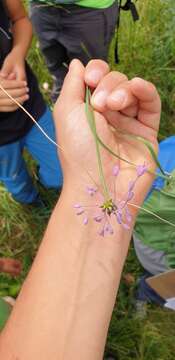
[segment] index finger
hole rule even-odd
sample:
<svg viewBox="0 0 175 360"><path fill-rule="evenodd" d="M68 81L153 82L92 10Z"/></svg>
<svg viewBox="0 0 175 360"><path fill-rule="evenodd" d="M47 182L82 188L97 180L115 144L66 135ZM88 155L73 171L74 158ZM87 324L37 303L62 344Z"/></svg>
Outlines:
<svg viewBox="0 0 175 360"><path fill-rule="evenodd" d="M109 70L109 65L105 62L106 61L94 59L96 60L91 60L87 65L85 69L84 79L86 84L90 87L95 88L99 83L103 77L109 73L110 69Z"/></svg>
<svg viewBox="0 0 175 360"><path fill-rule="evenodd" d="M27 82L25 81L18 80L14 80L4 79L0 77L0 85L7 90L14 89L22 88L27 86Z"/></svg>

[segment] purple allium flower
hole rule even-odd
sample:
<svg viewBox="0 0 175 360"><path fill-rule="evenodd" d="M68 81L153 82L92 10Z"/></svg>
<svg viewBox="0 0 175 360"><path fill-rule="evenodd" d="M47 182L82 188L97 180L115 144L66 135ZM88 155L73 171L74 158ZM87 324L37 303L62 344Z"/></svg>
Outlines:
<svg viewBox="0 0 175 360"><path fill-rule="evenodd" d="M139 178L147 172L147 167L145 163L142 165L137 166L136 171L136 177L134 180L130 180L128 185L128 189L126 193L122 199L113 199L113 195L107 200L102 197L102 199L100 202L96 200L96 204L85 206L78 203L73 206L76 210L76 214L81 216L83 213L83 224L86 225L88 224L90 217L94 221L99 224L98 234L103 237L106 235L112 235L114 232L111 222L112 217L115 217L117 223L121 225L126 230L130 229L132 220L132 216L128 207L128 203L134 196L134 189ZM96 197L97 193L101 195L97 188L91 186L87 186L86 190L90 197ZM119 168L116 164L113 168L113 176L117 176L119 172Z"/></svg>

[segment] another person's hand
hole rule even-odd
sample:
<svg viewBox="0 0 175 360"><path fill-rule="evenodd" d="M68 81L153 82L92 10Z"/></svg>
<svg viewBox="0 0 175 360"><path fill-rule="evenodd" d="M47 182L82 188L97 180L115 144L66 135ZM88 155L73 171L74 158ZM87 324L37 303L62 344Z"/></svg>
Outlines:
<svg viewBox="0 0 175 360"><path fill-rule="evenodd" d="M145 162L149 170L155 171L156 166L147 148L139 141L121 133L123 132L143 137L150 142L155 151L158 151L157 134L159 126L161 105L159 96L155 88L151 83L139 78L135 78L129 81L126 76L118 72L110 72L107 64L102 61L96 60L92 60L85 69L78 60L74 60L70 66L68 74L65 80L61 94L55 106L54 114L56 122L58 142L63 149L62 156L62 160L65 182L69 179L77 184L77 188L86 187L86 184L92 183L91 177L96 185L100 185L99 180L97 159L95 145L93 135L90 129L85 112L85 88L86 84L92 89L93 93L91 103L96 111L95 116L97 132L102 141L116 153L128 161L138 165L143 165ZM124 161L118 160L101 147L100 147L102 158L104 173L108 185L110 185L113 164L118 164L120 171L116 181L116 188L117 196L121 198L127 192L129 181L134 180L136 176L136 169ZM154 177L148 173L141 177L138 181L133 202L138 205L142 203L148 191ZM113 127L118 128L115 132Z"/></svg>
<svg viewBox="0 0 175 360"><path fill-rule="evenodd" d="M0 77L0 85L16 100L22 105L25 101L29 98L27 85L25 81L2 79L4 78ZM0 112L12 112L18 109L18 105L4 93L2 89L0 87Z"/></svg>
<svg viewBox="0 0 175 360"><path fill-rule="evenodd" d="M3 65L0 72L0 76L5 79L13 80L26 81L25 61L25 60L21 54L20 53L20 48L19 50L15 48L7 55L7 56L4 61Z"/></svg>

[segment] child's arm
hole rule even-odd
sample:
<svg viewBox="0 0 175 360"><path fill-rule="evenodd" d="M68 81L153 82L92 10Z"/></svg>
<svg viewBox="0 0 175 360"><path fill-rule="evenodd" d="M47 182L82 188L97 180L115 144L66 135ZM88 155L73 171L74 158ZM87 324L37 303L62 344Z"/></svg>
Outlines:
<svg viewBox="0 0 175 360"><path fill-rule="evenodd" d="M107 124L115 121L118 128L145 137L157 151L157 134L160 116L160 100L156 90L153 85L141 79L134 79L128 82L126 77L119 73L108 73L107 63L92 61L86 69L76 59L71 64L55 109L55 119L59 143L65 150L61 155L64 174L64 185L60 199L53 213L39 251L9 320L0 338L0 360L7 360L17 359L26 360L71 360L102 360L107 331L123 266L127 251L136 214L133 214L133 221L130 229L126 230L113 219L115 232L112 236L98 237L98 224L91 219L88 224L83 225L79 216L75 215L75 210L73 206L79 202L87 206L88 197L83 190L88 185L92 183L91 176L96 180L97 188L101 188L97 174L97 166L94 140L86 118L84 101L85 91L85 82L95 89L93 100L96 111L105 100L104 110L97 111L95 115L99 135L109 147L118 151L130 161L141 164L145 161L149 163L149 169L155 170L155 165L148 151L144 151L139 142L129 138L121 143L119 137L114 138L112 128ZM128 183L136 175L133 167L120 162L120 173L116 180L117 195L120 199L124 190L128 189ZM154 178L149 174L145 174L137 183L134 196L132 202L140 206ZM111 178L111 168L117 161L101 150L104 174L108 184Z"/></svg>
<svg viewBox="0 0 175 360"><path fill-rule="evenodd" d="M10 79L24 80L26 79L25 70L25 58L31 42L32 36L32 26L28 18L24 8L20 0L6 0L6 7L10 18L12 23L13 42L13 46L12 50L6 58L2 67L0 74L2 77Z"/></svg>

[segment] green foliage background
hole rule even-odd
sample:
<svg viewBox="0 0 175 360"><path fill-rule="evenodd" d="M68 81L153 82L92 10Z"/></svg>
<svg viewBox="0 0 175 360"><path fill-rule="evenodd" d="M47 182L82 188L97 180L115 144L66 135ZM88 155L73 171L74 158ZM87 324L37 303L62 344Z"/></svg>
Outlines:
<svg viewBox="0 0 175 360"><path fill-rule="evenodd" d="M112 68L126 73L129 77L138 76L143 77L153 82L158 88L162 101L162 115L160 133L160 139L173 134L175 129L175 10L175 0L140 0L136 2L141 19L134 25L130 13L122 12L119 34L119 47L120 65L114 65L114 50L115 40L113 40L110 51L109 60ZM170 311L149 305L147 317L142 321L136 318L134 307L135 284L128 284L122 280L116 306L114 310L109 331L106 351L114 354L117 360L175 360L175 314ZM54 191L45 192L41 187L40 192L49 205L47 210L34 209L20 205L14 202L1 184L0 189L0 256L7 256L19 258L23 261L23 273L17 280L0 274L0 295L8 295L17 296L22 283L30 267L47 223L51 210L55 203L57 196ZM43 82L51 83L51 79L48 73L41 55L34 39L29 57L29 61L38 77L41 89L44 93L46 100L49 100L49 92L43 90ZM132 244L123 274L130 272L136 280L142 271L135 256ZM29 164L31 173L35 176L35 165L26 153L26 159Z"/></svg>

